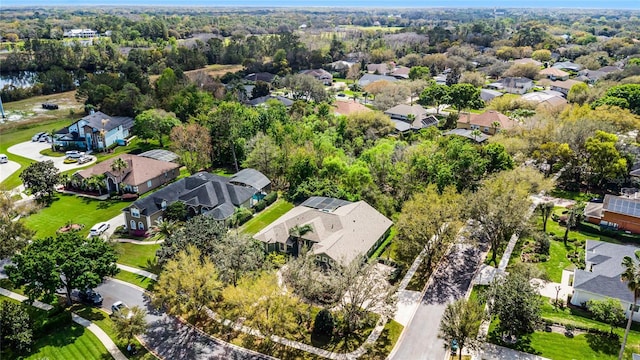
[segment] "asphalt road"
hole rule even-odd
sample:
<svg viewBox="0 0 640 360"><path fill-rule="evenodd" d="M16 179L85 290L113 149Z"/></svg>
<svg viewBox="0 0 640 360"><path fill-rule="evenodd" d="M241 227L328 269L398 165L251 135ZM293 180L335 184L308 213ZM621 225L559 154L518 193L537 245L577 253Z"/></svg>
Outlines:
<svg viewBox="0 0 640 360"><path fill-rule="evenodd" d="M141 291L113 280L107 280L95 289L103 296L103 307L109 311L113 303L117 301L123 301L127 306L132 307L138 305L148 310L147 321L149 326L146 334L143 338L148 347L165 359L219 359L256 360L271 359L273 358L231 345L222 341L205 336L196 330L181 323L173 317L155 310L149 305L149 301Z"/></svg>
<svg viewBox="0 0 640 360"><path fill-rule="evenodd" d="M427 285L427 289L413 317L405 329L396 347L396 351L388 358L394 360L444 360L448 352L444 346L444 342L438 338L438 330L441 319L447 304L465 296L476 271L480 265L481 255L485 248L484 244L456 244L445 257Z"/></svg>

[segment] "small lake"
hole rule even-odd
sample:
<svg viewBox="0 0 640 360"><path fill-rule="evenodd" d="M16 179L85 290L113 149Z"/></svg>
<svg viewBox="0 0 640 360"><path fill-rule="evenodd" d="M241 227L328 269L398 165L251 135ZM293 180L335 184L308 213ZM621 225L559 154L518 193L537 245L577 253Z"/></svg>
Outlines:
<svg viewBox="0 0 640 360"><path fill-rule="evenodd" d="M0 89L4 88L4 86L12 84L13 85L21 88L30 87L36 83L38 73L31 71L21 71L23 72L12 73L0 74Z"/></svg>

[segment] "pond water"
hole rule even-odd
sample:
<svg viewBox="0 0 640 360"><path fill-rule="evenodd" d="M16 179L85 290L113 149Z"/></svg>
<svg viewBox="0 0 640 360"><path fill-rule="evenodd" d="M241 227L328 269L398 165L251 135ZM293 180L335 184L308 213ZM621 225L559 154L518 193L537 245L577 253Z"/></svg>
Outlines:
<svg viewBox="0 0 640 360"><path fill-rule="evenodd" d="M38 73L31 71L22 71L15 73L8 73L0 74L0 89L7 85L13 85L22 88L29 87L36 83Z"/></svg>

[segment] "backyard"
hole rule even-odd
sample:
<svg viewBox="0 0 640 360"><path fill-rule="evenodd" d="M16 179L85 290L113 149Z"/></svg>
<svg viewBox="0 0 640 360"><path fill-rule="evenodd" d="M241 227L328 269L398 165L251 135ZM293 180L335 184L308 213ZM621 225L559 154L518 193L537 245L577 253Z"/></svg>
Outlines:
<svg viewBox="0 0 640 360"><path fill-rule="evenodd" d="M248 235L252 236L293 208L295 206L283 199L278 199L276 202L255 216L242 226L240 227L240 231Z"/></svg>

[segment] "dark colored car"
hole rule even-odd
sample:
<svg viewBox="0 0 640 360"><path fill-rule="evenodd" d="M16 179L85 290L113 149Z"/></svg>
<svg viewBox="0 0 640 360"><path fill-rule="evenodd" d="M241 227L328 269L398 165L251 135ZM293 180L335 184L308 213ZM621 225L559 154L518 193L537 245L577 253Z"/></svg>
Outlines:
<svg viewBox="0 0 640 360"><path fill-rule="evenodd" d="M83 291L79 291L78 295L81 301L90 305L96 306L100 306L102 304L103 300L102 296L98 293L91 289L87 289Z"/></svg>

